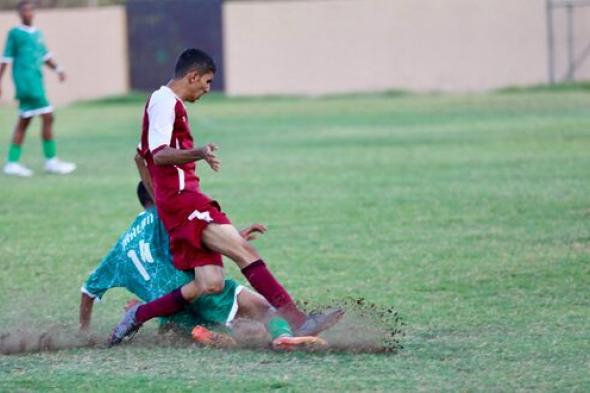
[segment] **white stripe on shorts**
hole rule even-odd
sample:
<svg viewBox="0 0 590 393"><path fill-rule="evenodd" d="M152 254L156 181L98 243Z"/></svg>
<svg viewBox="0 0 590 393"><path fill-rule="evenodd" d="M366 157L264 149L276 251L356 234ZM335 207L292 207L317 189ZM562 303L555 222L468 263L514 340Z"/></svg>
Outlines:
<svg viewBox="0 0 590 393"><path fill-rule="evenodd" d="M234 296L234 301L231 309L227 319L225 323L225 325L229 327L230 323L235 319L238 309L238 302L237 298L240 292L246 288L242 285L238 285L235 291Z"/></svg>
<svg viewBox="0 0 590 393"><path fill-rule="evenodd" d="M20 114L19 112L21 118L28 118L39 115L50 113L52 113L54 109L52 105L41 108L32 110L24 111L20 111Z"/></svg>

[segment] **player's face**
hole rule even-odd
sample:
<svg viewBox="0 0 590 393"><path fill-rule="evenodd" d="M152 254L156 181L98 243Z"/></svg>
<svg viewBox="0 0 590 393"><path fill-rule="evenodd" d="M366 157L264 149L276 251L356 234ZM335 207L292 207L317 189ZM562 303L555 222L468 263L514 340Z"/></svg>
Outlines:
<svg viewBox="0 0 590 393"><path fill-rule="evenodd" d="M194 102L204 95L210 91L212 82L214 77L214 73L210 72L200 75L196 72L189 75L189 79L190 91L191 95L187 101Z"/></svg>
<svg viewBox="0 0 590 393"><path fill-rule="evenodd" d="M33 18L34 14L34 9L32 4L26 3L19 9L19 15L23 24L28 26L32 25Z"/></svg>

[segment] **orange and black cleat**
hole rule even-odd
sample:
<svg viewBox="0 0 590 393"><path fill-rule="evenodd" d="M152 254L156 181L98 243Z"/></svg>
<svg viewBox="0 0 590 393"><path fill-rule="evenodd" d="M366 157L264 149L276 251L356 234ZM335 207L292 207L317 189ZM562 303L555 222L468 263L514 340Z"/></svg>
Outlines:
<svg viewBox="0 0 590 393"><path fill-rule="evenodd" d="M212 331L198 324L192 331L192 336L194 341L204 346L212 347L217 348L232 348L237 346L237 343L235 339L229 335Z"/></svg>
<svg viewBox="0 0 590 393"><path fill-rule="evenodd" d="M288 336L284 337L280 337L273 340L272 345L273 349L277 350L286 351L296 351L300 350L309 351L322 350L327 348L328 346L327 342L321 338L313 336L307 336L293 337Z"/></svg>

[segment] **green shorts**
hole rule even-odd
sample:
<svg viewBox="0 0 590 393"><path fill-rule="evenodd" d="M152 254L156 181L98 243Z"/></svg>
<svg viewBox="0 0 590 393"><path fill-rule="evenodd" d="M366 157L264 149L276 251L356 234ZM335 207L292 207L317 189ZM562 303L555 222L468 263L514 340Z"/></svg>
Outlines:
<svg viewBox="0 0 590 393"><path fill-rule="evenodd" d="M53 112L53 108L44 94L39 96L33 96L23 97L19 98L19 113L20 117L25 118L29 118L35 116Z"/></svg>
<svg viewBox="0 0 590 393"><path fill-rule="evenodd" d="M238 310L238 304L237 297L244 287L236 281L231 279L226 279L224 289L221 293L217 294L206 295L199 298L188 307L189 310L177 314L173 316L161 319L161 326L166 327L169 325L173 325L181 330L190 332L197 325L202 325L211 327L220 326L228 326L234 319Z"/></svg>

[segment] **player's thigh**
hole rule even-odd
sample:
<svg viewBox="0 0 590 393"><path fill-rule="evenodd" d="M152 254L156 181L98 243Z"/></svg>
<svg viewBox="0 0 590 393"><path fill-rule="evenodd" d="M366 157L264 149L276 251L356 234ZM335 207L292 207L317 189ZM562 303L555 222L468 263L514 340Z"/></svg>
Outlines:
<svg viewBox="0 0 590 393"><path fill-rule="evenodd" d="M33 118L34 117L28 117L24 118L19 116L17 123L17 129L24 130L29 126Z"/></svg>
<svg viewBox="0 0 590 393"><path fill-rule="evenodd" d="M232 259L241 267L259 258L257 251L245 240L241 237L235 226L228 224L216 224L212 223L207 226L202 235L202 241L209 249L222 254Z"/></svg>
<svg viewBox="0 0 590 393"><path fill-rule="evenodd" d="M225 282L224 270L223 267L215 265L203 265L195 268L195 281L205 292L210 293L218 293L223 291Z"/></svg>
<svg viewBox="0 0 590 393"><path fill-rule="evenodd" d="M53 122L55 118L53 113L51 111L50 113L46 113L41 115L42 122L46 124L48 123L52 123Z"/></svg>
<svg viewBox="0 0 590 393"><path fill-rule="evenodd" d="M239 294L237 298L238 306L238 312L237 316L241 318L247 318L259 320L265 320L270 317L272 311L272 307L264 297L257 293L245 288Z"/></svg>

